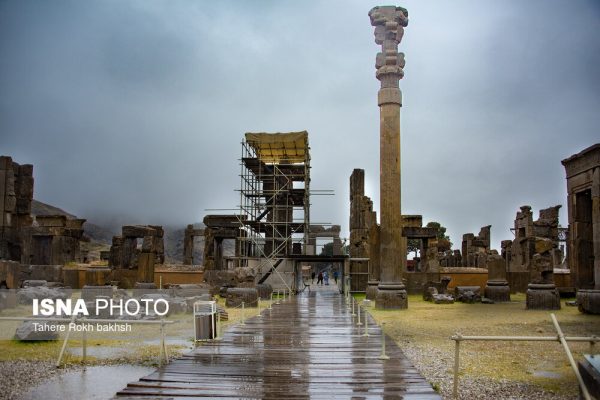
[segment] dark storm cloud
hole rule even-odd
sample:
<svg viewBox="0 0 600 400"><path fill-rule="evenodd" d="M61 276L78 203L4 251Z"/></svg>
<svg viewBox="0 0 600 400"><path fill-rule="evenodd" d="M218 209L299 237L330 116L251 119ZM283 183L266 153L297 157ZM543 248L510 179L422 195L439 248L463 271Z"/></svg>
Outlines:
<svg viewBox="0 0 600 400"><path fill-rule="evenodd" d="M348 228L348 178L353 168L366 169L368 193L378 206L378 116L374 62L377 51L367 13L375 2L337 2L57 1L0 1L0 152L35 165L36 198L94 219L180 225L201 220L207 208L235 208L238 202L240 142L244 132L309 130L312 150L313 189L334 189L337 196L313 198L313 221L339 223ZM594 1L487 1L405 1L411 20L400 49L406 53L402 123L403 210L446 225L455 244L462 234L491 223L494 244L511 236L508 229L520 204L530 204L536 209L565 202L565 181L560 160L598 141L600 80L596 70L600 62L599 7Z"/></svg>

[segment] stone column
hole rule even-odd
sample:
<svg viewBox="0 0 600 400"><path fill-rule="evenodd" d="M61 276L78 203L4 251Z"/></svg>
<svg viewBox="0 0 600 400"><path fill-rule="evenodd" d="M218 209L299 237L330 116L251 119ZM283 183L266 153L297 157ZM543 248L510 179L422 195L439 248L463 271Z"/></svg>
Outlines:
<svg viewBox="0 0 600 400"><path fill-rule="evenodd" d="M592 186L591 190L592 202L592 237L593 245L592 243L594 262L594 290L600 290L600 166L593 169L592 180Z"/></svg>
<svg viewBox="0 0 600 400"><path fill-rule="evenodd" d="M193 265L194 239L194 228L191 224L186 227L184 232L183 255L183 265Z"/></svg>
<svg viewBox="0 0 600 400"><path fill-rule="evenodd" d="M380 280L376 300L376 307L383 309L400 309L407 308L407 294L402 281L402 276L406 268L406 256L402 249L401 235L402 229L401 206L400 164L400 122L401 92L399 88L399 81L403 76L404 54L398 52L398 47L408 22L408 12L404 8L392 6L373 7L369 14L371 25L375 27L375 42L382 47L382 51L376 55L376 77L381 83L381 88L378 93L378 104L380 108L380 232Z"/></svg>

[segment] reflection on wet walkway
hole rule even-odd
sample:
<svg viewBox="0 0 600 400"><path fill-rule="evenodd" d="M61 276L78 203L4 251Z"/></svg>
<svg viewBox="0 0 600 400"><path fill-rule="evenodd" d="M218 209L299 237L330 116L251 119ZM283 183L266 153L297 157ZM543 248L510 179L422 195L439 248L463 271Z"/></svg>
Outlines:
<svg viewBox="0 0 600 400"><path fill-rule="evenodd" d="M395 399L441 399L389 338L386 342L390 361L379 360L382 338L380 329L369 319L369 337L363 336L363 327L357 327L343 299L332 286L314 288L273 307L272 311L264 310L262 316L249 319L244 326L237 325L225 333L223 341L203 345L118 392L118 398L138 398L145 396L153 398L174 397L214 397L285 399L341 398L364 399L378 398Z"/></svg>

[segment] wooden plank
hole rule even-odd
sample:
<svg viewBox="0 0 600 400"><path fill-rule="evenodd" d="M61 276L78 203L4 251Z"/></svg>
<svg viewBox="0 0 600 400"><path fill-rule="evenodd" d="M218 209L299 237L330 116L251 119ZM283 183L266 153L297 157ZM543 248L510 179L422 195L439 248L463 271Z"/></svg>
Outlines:
<svg viewBox="0 0 600 400"><path fill-rule="evenodd" d="M369 337L362 336L364 327L357 327L342 297L334 291L321 290L307 295L295 296L270 310L264 310L261 318L255 317L248 320L244 326L233 326L225 333L223 341L207 343L176 359L118 392L116 399L165 398L242 398L285 399L354 398L366 399L395 398L442 399L419 373L392 340L386 340L387 350L390 360L384 361L378 359L381 346L382 333L369 316Z"/></svg>

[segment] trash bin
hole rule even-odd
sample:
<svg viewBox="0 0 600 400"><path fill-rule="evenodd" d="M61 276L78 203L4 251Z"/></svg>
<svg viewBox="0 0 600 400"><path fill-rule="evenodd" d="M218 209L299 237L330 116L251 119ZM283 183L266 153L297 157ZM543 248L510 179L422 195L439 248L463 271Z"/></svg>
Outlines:
<svg viewBox="0 0 600 400"><path fill-rule="evenodd" d="M194 303L194 321L195 341L202 341L211 340L216 337L216 301L198 301Z"/></svg>

